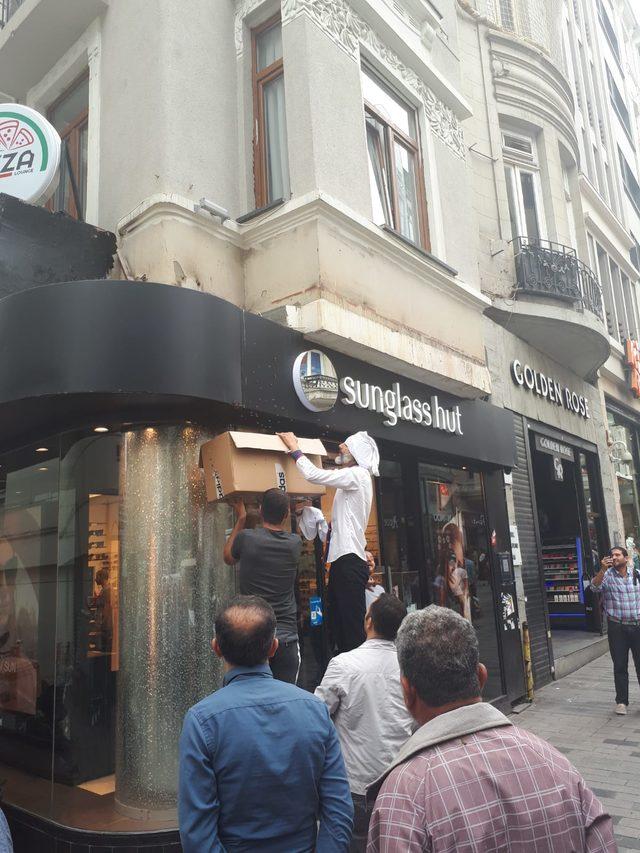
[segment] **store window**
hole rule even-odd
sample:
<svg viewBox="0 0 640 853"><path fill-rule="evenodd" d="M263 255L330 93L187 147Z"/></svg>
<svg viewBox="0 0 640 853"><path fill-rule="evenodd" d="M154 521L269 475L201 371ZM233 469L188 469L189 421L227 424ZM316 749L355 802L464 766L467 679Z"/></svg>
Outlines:
<svg viewBox="0 0 640 853"><path fill-rule="evenodd" d="M256 208L290 196L289 166L288 162L284 75L281 22L278 16L252 31L252 66L254 117L254 183Z"/></svg>
<svg viewBox="0 0 640 853"><path fill-rule="evenodd" d="M55 211L63 211L80 220L84 219L86 208L89 83L88 76L84 76L61 96L49 109L48 118L60 135L62 142L61 160L59 184L48 206Z"/></svg>
<svg viewBox="0 0 640 853"><path fill-rule="evenodd" d="M406 499L406 481L404 477L401 462L384 460L380 463L380 477L378 482L379 500L379 514L386 585L389 591L395 594L407 607L409 613L421 607L421 594L419 573L410 558Z"/></svg>
<svg viewBox="0 0 640 853"><path fill-rule="evenodd" d="M116 823L122 832L166 826L165 820L175 819L178 737L187 708L221 684L222 670L210 647L215 611L235 592L234 573L222 563L222 548L231 517L228 506L207 504L199 466L199 446L211 436L193 427L168 426L113 433L62 434L0 457L0 767L5 801L63 824L88 829Z"/></svg>
<svg viewBox="0 0 640 853"><path fill-rule="evenodd" d="M523 238L530 242L536 242L545 237L544 219L541 198L540 176L537 166L537 158L534 139L510 132L503 132L503 153L509 210L513 239Z"/></svg>
<svg viewBox="0 0 640 853"><path fill-rule="evenodd" d="M416 111L397 95L366 66L362 67L362 87L365 106L365 127L374 222L379 225L386 225L417 245L429 250L429 240L426 202Z"/></svg>
<svg viewBox="0 0 640 853"><path fill-rule="evenodd" d="M617 481L624 528L624 535L625 541L630 538L640 546L640 504L638 488L638 453L636 432L632 423L615 412L608 409L607 413L609 440L609 456L612 462Z"/></svg>
<svg viewBox="0 0 640 853"><path fill-rule="evenodd" d="M497 631L496 608L491 563L491 554L481 475L471 470L421 464L419 468L424 539L427 551L427 573L431 602L453 609L471 621L478 636L481 660L487 666L489 677L483 697L490 701L503 693Z"/></svg>

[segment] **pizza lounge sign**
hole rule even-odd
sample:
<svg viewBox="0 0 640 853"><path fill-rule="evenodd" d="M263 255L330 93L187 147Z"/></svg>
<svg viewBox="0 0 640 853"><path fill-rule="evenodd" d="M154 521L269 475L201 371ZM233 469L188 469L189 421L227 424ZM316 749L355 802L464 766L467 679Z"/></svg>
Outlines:
<svg viewBox="0 0 640 853"><path fill-rule="evenodd" d="M54 191L57 181L61 150L61 141L57 132L49 122L35 110L19 104L7 103L0 105L0 192L13 196L27 202L36 203L45 202Z"/></svg>
<svg viewBox="0 0 640 853"><path fill-rule="evenodd" d="M589 403L585 396L578 394L568 387L561 384L553 377L536 370L527 364L523 364L520 360L514 359L511 365L511 375L515 384L552 403L584 419L590 419Z"/></svg>

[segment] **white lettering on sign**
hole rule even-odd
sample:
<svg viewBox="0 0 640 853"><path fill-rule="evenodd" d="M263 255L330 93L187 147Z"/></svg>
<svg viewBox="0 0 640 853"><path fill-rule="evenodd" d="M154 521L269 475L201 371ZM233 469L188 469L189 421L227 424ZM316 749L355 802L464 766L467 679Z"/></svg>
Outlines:
<svg viewBox="0 0 640 853"><path fill-rule="evenodd" d="M539 440L540 446L545 449L554 453L568 457L572 459L574 458L572 448L552 439L540 435Z"/></svg>
<svg viewBox="0 0 640 853"><path fill-rule="evenodd" d="M377 412L384 416L383 425L393 427L401 420L459 435L463 434L461 419L462 415L459 405L448 409L440 403L437 395L432 395L428 402L402 393L399 381L394 383L391 388L386 389L346 376L340 380L339 386L342 393L341 402L345 405L354 405L358 408Z"/></svg>
<svg viewBox="0 0 640 853"><path fill-rule="evenodd" d="M285 471L280 463L275 463L276 479L276 485L278 489L285 492L287 491L287 487Z"/></svg>
<svg viewBox="0 0 640 853"><path fill-rule="evenodd" d="M511 365L511 372L514 383L519 386L527 389L537 396L544 398L562 408L585 419L590 419L589 403L585 396L579 395L567 387L562 387L558 381L534 369L527 364L523 364L516 358Z"/></svg>

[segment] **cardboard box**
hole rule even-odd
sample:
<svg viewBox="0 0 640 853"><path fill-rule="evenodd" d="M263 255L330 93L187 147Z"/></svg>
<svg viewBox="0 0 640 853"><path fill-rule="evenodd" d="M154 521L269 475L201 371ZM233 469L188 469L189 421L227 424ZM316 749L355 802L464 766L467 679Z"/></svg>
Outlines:
<svg viewBox="0 0 640 853"><path fill-rule="evenodd" d="M264 492L270 488L277 487L296 497L324 495L326 487L309 483L301 476L294 461L288 454L280 438L274 435L244 432L226 432L202 445L200 453L201 466L204 472L207 500L211 502L226 498ZM316 466L322 467L322 457L327 455L323 443L317 439L299 439L300 448Z"/></svg>

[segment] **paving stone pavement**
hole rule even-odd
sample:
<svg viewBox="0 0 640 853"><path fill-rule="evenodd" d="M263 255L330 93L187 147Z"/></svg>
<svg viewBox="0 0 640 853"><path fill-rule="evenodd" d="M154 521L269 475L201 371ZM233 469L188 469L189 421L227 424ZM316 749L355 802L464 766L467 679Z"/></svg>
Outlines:
<svg viewBox="0 0 640 853"><path fill-rule="evenodd" d="M548 740L575 765L613 818L620 852L640 850L640 691L630 659L630 703L627 716L615 716L612 664L608 653L574 673L537 691L532 705L523 712L511 717L514 723Z"/></svg>

